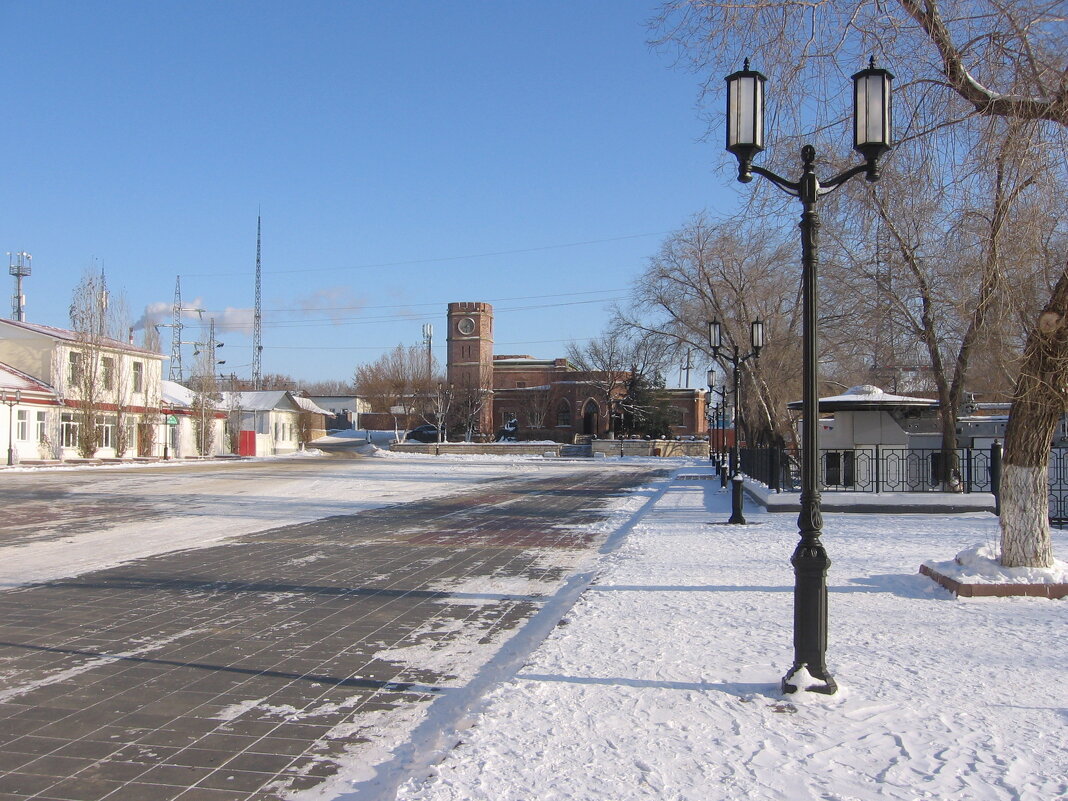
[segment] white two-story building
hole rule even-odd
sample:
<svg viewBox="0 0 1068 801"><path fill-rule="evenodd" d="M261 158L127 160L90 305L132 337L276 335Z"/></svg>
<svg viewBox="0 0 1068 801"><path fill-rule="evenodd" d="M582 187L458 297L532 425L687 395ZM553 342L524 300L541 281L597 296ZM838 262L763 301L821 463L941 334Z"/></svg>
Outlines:
<svg viewBox="0 0 1068 801"><path fill-rule="evenodd" d="M162 355L113 339L95 336L91 344L71 330L4 319L0 321L0 388L11 419L12 432L9 441L6 425L0 424L0 441L12 449L14 461L24 461L77 458L79 428L87 418L79 413L83 400L84 376L89 369L94 377L94 419L98 432L96 457L137 456L158 456L162 454L164 416L161 404Z"/></svg>

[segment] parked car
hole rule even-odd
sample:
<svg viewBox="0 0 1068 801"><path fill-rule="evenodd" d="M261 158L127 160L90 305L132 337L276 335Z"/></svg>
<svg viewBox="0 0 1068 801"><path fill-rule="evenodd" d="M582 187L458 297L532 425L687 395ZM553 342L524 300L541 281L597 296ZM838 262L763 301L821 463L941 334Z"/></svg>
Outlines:
<svg viewBox="0 0 1068 801"><path fill-rule="evenodd" d="M406 434L405 439L423 443L436 443L439 439L438 429L436 426L427 424L418 427L411 430Z"/></svg>

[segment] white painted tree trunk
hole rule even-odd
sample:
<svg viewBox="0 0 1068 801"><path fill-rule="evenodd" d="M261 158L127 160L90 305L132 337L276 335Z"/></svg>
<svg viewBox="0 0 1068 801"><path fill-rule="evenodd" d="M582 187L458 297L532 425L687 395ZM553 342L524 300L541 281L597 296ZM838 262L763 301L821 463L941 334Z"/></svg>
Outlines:
<svg viewBox="0 0 1068 801"><path fill-rule="evenodd" d="M1012 464L1004 464L1001 479L1001 564L1007 567L1050 567L1053 563L1052 541L1048 517L1048 479L1046 466L1028 467Z"/></svg>

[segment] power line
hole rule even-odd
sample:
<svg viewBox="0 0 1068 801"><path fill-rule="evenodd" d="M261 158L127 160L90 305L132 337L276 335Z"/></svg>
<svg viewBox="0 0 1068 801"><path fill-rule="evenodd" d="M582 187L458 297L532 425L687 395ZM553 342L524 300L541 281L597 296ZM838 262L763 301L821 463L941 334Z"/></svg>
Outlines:
<svg viewBox="0 0 1068 801"><path fill-rule="evenodd" d="M627 235L623 236L576 242L462 255L437 257L389 262L385 262L335 267L313 268L267 271L273 275L303 273L313 273L409 266L482 258L537 252L586 246L654 236L664 236L671 232L661 231ZM216 272L200 274L192 274L186 273L187 277L222 277L248 275L246 271L228 273Z"/></svg>
<svg viewBox="0 0 1068 801"><path fill-rule="evenodd" d="M375 325L394 322L412 322L414 318L409 315L386 315L373 317L312 317L270 321L264 321L263 325L272 329L365 325ZM567 303L538 304L513 307L498 307L495 311L508 312L544 309L612 302L625 299L622 297L611 297L593 300L575 301ZM227 325L228 330L238 331L249 329L249 324L242 325Z"/></svg>
<svg viewBox="0 0 1068 801"><path fill-rule="evenodd" d="M447 302L435 301L420 303L381 305L335 306L322 306L309 309L301 307L266 309L270 312L299 311L355 310L359 311L371 309L405 309L423 307L445 307ZM565 297L575 297L593 294L607 294L627 291L626 287L608 289L566 293L549 294L503 298L486 298L485 302L493 303Z"/></svg>
<svg viewBox="0 0 1068 801"><path fill-rule="evenodd" d="M360 350L371 351L383 351L390 350L396 347L395 343L391 345L375 346L368 345L352 346L272 346L272 350L302 350L325 351L356 351ZM575 338L533 341L509 342L495 342L495 347L515 348L520 346L567 343L574 342L579 343L588 341L592 338L586 337L584 338ZM438 351L442 350L445 346L435 346ZM249 347L238 345L239 349Z"/></svg>

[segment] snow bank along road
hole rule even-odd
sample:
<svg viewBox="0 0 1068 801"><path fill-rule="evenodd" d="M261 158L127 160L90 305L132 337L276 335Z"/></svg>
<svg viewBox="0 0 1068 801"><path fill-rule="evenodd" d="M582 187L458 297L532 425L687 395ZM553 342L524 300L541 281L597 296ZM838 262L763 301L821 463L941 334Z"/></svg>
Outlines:
<svg viewBox="0 0 1068 801"><path fill-rule="evenodd" d="M344 762L350 780L380 764L420 724L431 701L461 696L518 625L537 613L631 515L605 516L604 507L637 508L649 498L633 490L659 471L656 466L556 463L536 461L385 459L297 460L256 465L3 475L0 491L5 514L0 530L0 799L274 799L328 793L325 782Z"/></svg>

